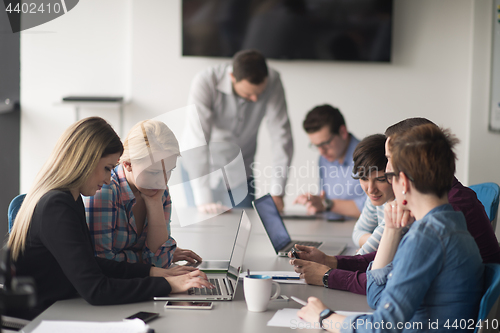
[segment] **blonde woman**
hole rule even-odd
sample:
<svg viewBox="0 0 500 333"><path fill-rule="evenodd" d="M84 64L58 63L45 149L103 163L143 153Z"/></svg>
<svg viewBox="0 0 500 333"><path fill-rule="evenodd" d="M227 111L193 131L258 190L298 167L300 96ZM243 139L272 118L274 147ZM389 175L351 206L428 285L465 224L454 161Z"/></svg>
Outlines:
<svg viewBox="0 0 500 333"><path fill-rule="evenodd" d="M85 219L84 207L81 195L91 196L105 184L109 184L111 172L123 151L123 147L118 137L109 124L99 117L85 118L74 124L65 131L58 141L52 153L37 176L20 209L8 241L17 276L31 276L35 279L37 294L37 306L32 312L15 313L19 316L31 319L56 301L81 295L88 302L96 305L129 303L149 300L153 297L186 290L192 287L213 287L206 280L206 275L199 271L193 271L179 276L167 276L169 271L146 264L121 263L114 261L95 257L91 239Z"/></svg>
<svg viewBox="0 0 500 333"><path fill-rule="evenodd" d="M148 263L157 267L168 268L172 262L183 260L193 262L203 260L192 251L177 248L175 240L171 236L170 228L171 200L167 185L171 172L175 168L177 158L180 154L178 142L173 133L162 121L146 120L138 123L130 131L124 141L124 151L119 164L111 172L111 182L103 187L92 197L84 198L87 221L94 244L97 256L120 261Z"/></svg>

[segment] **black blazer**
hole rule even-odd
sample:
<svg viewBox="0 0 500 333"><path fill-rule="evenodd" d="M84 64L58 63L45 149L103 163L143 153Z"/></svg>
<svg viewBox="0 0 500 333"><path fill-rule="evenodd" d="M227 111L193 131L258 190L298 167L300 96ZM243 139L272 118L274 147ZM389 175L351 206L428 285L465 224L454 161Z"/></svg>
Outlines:
<svg viewBox="0 0 500 333"><path fill-rule="evenodd" d="M56 301L74 297L79 295L92 305L107 305L129 303L150 300L154 296L162 296L167 295L172 291L169 283L162 277L149 277L150 265L136 263L118 262L94 256L94 250L86 222L84 205L81 196L75 201L71 193L67 191L53 190L44 195L36 206L29 231L27 237L25 250L15 263L17 276L33 276L36 284L37 305L36 310L20 317L31 319ZM20 316L18 311L8 313Z"/></svg>

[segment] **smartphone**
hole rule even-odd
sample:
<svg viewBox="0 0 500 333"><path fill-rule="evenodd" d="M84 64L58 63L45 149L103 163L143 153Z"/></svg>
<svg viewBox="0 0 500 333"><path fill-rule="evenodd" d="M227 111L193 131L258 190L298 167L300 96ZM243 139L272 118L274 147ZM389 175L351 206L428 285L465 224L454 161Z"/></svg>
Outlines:
<svg viewBox="0 0 500 333"><path fill-rule="evenodd" d="M295 248L293 247L290 252L291 252L292 257L299 259L301 258L299 257L297 252Z"/></svg>
<svg viewBox="0 0 500 333"><path fill-rule="evenodd" d="M159 313L147 312L138 312L124 319L133 319L137 318L142 320L142 321L146 323L158 317L159 315Z"/></svg>
<svg viewBox="0 0 500 333"><path fill-rule="evenodd" d="M213 303L213 302L191 301L167 301L165 305L165 309L212 309Z"/></svg>
<svg viewBox="0 0 500 333"><path fill-rule="evenodd" d="M279 302L287 302L289 301L289 297L285 295L281 295L279 296L274 300L272 301Z"/></svg>

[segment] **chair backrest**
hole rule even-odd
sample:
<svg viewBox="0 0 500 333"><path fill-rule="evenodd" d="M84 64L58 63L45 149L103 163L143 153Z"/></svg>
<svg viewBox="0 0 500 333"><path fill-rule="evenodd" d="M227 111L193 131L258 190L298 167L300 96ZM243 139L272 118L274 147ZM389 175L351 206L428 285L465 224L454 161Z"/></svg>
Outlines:
<svg viewBox="0 0 500 333"><path fill-rule="evenodd" d="M11 201L11 202L8 208L8 218L9 226L8 230L10 234L14 221L16 217L20 207L25 198L26 194L21 194L17 196Z"/></svg>
<svg viewBox="0 0 500 333"><path fill-rule="evenodd" d="M488 182L469 186L470 188L476 192L478 199L483 205L491 223L492 222L493 229L495 232L497 216L497 212L499 205L500 187L497 183Z"/></svg>
<svg viewBox="0 0 500 333"><path fill-rule="evenodd" d="M485 264L484 279L484 287L485 291L481 300L477 324L478 322L485 323L483 327L476 326L475 332L483 333L488 332L498 332L498 321L494 328L492 324L492 319L498 319L497 317L500 312L500 264ZM488 322L484 321L488 319Z"/></svg>

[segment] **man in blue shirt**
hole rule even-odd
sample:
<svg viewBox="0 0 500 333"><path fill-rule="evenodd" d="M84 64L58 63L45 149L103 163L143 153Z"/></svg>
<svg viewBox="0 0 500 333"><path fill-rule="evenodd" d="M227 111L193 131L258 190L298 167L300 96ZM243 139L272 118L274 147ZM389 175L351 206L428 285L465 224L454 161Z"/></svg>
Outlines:
<svg viewBox="0 0 500 333"><path fill-rule="evenodd" d="M344 118L338 109L329 105L322 105L314 108L308 113L303 123L303 127L309 138L311 148L318 149L320 153L319 164L320 187L321 191L320 196L307 193L299 195L294 202L307 206L308 213L314 214L318 212L329 211L348 216L359 217L367 197L358 181L352 178L353 162L353 152L360 141L347 131Z"/></svg>

